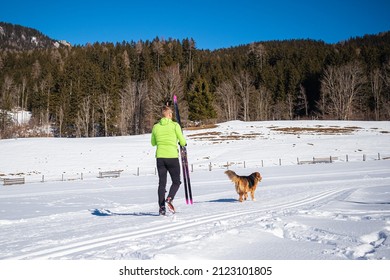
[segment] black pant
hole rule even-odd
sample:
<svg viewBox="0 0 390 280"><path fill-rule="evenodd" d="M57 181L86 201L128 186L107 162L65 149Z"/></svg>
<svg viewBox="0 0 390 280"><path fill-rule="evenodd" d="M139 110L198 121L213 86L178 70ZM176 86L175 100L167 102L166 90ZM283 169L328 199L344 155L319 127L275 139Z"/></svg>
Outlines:
<svg viewBox="0 0 390 280"><path fill-rule="evenodd" d="M157 158L157 168L159 177L158 196L158 200L159 206L165 206L165 198L167 179L167 172L169 172L172 182L172 184L170 188L169 193L167 197L171 197L173 200L179 188L181 183L180 178L180 164L178 158Z"/></svg>

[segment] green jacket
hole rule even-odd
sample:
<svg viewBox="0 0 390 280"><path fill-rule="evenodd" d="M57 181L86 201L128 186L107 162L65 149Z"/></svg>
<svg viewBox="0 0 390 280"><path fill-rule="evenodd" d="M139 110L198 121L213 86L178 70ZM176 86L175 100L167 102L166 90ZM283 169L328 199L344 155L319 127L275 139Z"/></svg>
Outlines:
<svg viewBox="0 0 390 280"><path fill-rule="evenodd" d="M156 158L178 158L179 154L177 146L179 142L181 146L186 146L186 141L182 133L181 127L178 123L171 120L163 117L158 123L153 126L151 138L151 142L152 146L157 146L156 154Z"/></svg>

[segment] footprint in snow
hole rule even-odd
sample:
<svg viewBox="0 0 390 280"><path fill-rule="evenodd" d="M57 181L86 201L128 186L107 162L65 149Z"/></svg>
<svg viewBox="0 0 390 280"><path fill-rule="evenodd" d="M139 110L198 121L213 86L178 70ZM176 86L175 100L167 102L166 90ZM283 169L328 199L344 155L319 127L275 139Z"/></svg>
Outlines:
<svg viewBox="0 0 390 280"><path fill-rule="evenodd" d="M374 232L370 234L364 235L360 237L360 240L363 244L357 246L352 249L352 255L354 259L364 259L368 258L370 254L374 253L376 249L382 245L386 240L388 236L384 231L380 231L378 232Z"/></svg>

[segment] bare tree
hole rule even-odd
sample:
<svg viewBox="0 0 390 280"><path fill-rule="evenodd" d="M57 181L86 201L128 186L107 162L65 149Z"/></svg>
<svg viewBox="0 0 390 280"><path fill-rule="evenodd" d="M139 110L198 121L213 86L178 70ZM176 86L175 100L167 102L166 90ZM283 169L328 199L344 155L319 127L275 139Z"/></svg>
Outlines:
<svg viewBox="0 0 390 280"><path fill-rule="evenodd" d="M265 120L269 119L271 107L271 103L272 97L271 93L268 89L263 86L259 88L261 89L256 90L255 93L255 98L256 96L254 110L254 116L255 120Z"/></svg>
<svg viewBox="0 0 390 280"><path fill-rule="evenodd" d="M120 92L120 105L121 111L119 115L119 127L121 135L132 134L138 134L143 133L144 129L144 117L148 111L147 105L147 96L149 92L148 84L146 81L134 82L130 80L126 83L124 88Z"/></svg>
<svg viewBox="0 0 390 280"><path fill-rule="evenodd" d="M221 84L216 90L216 95L219 101L220 106L217 106L217 108L220 108L223 120L234 120L238 119L238 101L237 96L234 89L233 83L230 81L225 81L221 83Z"/></svg>
<svg viewBox="0 0 390 280"><path fill-rule="evenodd" d="M241 98L241 103L243 111L243 119L244 121L248 121L250 120L249 113L249 109L250 99L251 93L254 89L252 80L250 76L247 72L244 71L234 77L234 79L236 87L237 92Z"/></svg>
<svg viewBox="0 0 390 280"><path fill-rule="evenodd" d="M21 92L21 106L22 110L26 109L27 108L28 96L26 91L27 89L27 79L24 75L22 79Z"/></svg>
<svg viewBox="0 0 390 280"><path fill-rule="evenodd" d="M288 114L289 110L288 106L286 102L278 102L274 104L273 105L271 109L272 119L277 120L286 119L290 116Z"/></svg>
<svg viewBox="0 0 390 280"><path fill-rule="evenodd" d="M89 135L89 129L91 118L90 119L91 104L91 100L90 96L88 96L84 98L80 104L80 107L77 113L77 117L75 122L76 130L77 137L83 137L81 136L88 137ZM63 110L61 106L59 114L64 111ZM62 125L61 123L60 128Z"/></svg>
<svg viewBox="0 0 390 280"><path fill-rule="evenodd" d="M148 111L148 109L146 106L147 100L146 96L147 97L149 90L148 84L147 81L141 81L136 84L135 106L134 119L134 133L137 135L143 133L144 133L144 123L141 121L145 118L142 117L145 116Z"/></svg>
<svg viewBox="0 0 390 280"><path fill-rule="evenodd" d="M379 69L377 68L370 73L370 78L371 90L374 98L375 106L374 112L375 116L375 120L379 120L380 119L381 95L383 88L384 83L383 82L383 78Z"/></svg>
<svg viewBox="0 0 390 280"><path fill-rule="evenodd" d="M91 104L91 100L90 96L88 96L84 98L81 103L81 107L78 116L80 118L80 122L82 129L84 133L84 137L88 137L89 135L90 119L91 121L90 114Z"/></svg>
<svg viewBox="0 0 390 280"><path fill-rule="evenodd" d="M181 102L183 95L183 90L179 68L179 65L174 65L169 67L168 67L161 72L156 74L153 78L152 97L152 112L156 115L160 115L161 110L161 106L167 102L172 101L175 94Z"/></svg>
<svg viewBox="0 0 390 280"><path fill-rule="evenodd" d="M53 82L53 78L51 74L49 73L46 78L46 117L47 129L47 133L49 136L50 122L50 109L51 99L50 101L51 94L51 90Z"/></svg>
<svg viewBox="0 0 390 280"><path fill-rule="evenodd" d="M390 59L383 67L382 71L383 75L382 73L383 80L386 90L383 91L382 100L382 109L381 109L384 119L389 119L390 117Z"/></svg>
<svg viewBox="0 0 390 280"><path fill-rule="evenodd" d="M383 79L385 83L386 86L389 87L390 87L390 59L383 67Z"/></svg>
<svg viewBox="0 0 390 280"><path fill-rule="evenodd" d="M15 101L13 99L14 83L12 78L7 75L4 78L4 82L1 89L0 96L0 139L3 137L9 137L13 134L11 129L13 125L13 121L12 121L8 112L9 111L13 109L15 105Z"/></svg>
<svg viewBox="0 0 390 280"><path fill-rule="evenodd" d="M63 105L60 105L59 109L58 107L57 116L57 120L59 124L59 137L62 137L62 129L64 118L64 116Z"/></svg>
<svg viewBox="0 0 390 280"><path fill-rule="evenodd" d="M76 131L76 136L77 138L82 137L82 120L80 116L80 111L79 113L78 111L77 116L75 120L75 123L74 123Z"/></svg>
<svg viewBox="0 0 390 280"><path fill-rule="evenodd" d="M324 108L328 113L333 115L338 119L347 120L352 117L353 107L357 96L362 93L362 88L366 80L362 67L358 62L354 62L338 67L332 66L328 66L321 81L321 93L325 103L326 103L326 108Z"/></svg>
<svg viewBox="0 0 390 280"><path fill-rule="evenodd" d="M288 117L291 121L294 117L294 108L295 102L293 94L290 92L288 92L287 94L286 105L287 109L288 107Z"/></svg>
<svg viewBox="0 0 390 280"><path fill-rule="evenodd" d="M2 86L0 98L0 108L7 110L11 110L15 105L14 94L13 92L15 87L13 79L7 75L4 78L4 82Z"/></svg>
<svg viewBox="0 0 390 280"><path fill-rule="evenodd" d="M136 103L135 105L136 96L135 98L136 92L136 83L129 80L126 84L124 88L120 91L120 109L121 107L119 118L119 126L121 134L121 135L125 135L129 133L130 129L133 125L134 115Z"/></svg>
<svg viewBox="0 0 390 280"><path fill-rule="evenodd" d="M297 109L300 110L304 109L305 115L307 118L308 114L308 106L309 108L308 100L306 92L306 90L302 84L300 84L299 89L300 87L299 91L297 103Z"/></svg>
<svg viewBox="0 0 390 280"><path fill-rule="evenodd" d="M92 137L96 137L97 136L96 121L95 116L96 118L96 107L94 106L92 106L91 111L91 116L92 128L91 133Z"/></svg>
<svg viewBox="0 0 390 280"><path fill-rule="evenodd" d="M98 106L100 109L102 113L104 121L104 125L105 135L107 138L108 134L108 122L109 114L111 109L111 105L112 103L109 94L103 94L98 97Z"/></svg>

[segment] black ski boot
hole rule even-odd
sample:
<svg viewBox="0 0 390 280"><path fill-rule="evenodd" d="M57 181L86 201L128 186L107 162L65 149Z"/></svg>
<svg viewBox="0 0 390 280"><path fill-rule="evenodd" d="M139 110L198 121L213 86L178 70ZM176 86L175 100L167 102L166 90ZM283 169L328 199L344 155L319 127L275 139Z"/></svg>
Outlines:
<svg viewBox="0 0 390 280"><path fill-rule="evenodd" d="M164 215L165 217L166 213L166 209L165 206L161 206L159 210L159 214L162 215Z"/></svg>

